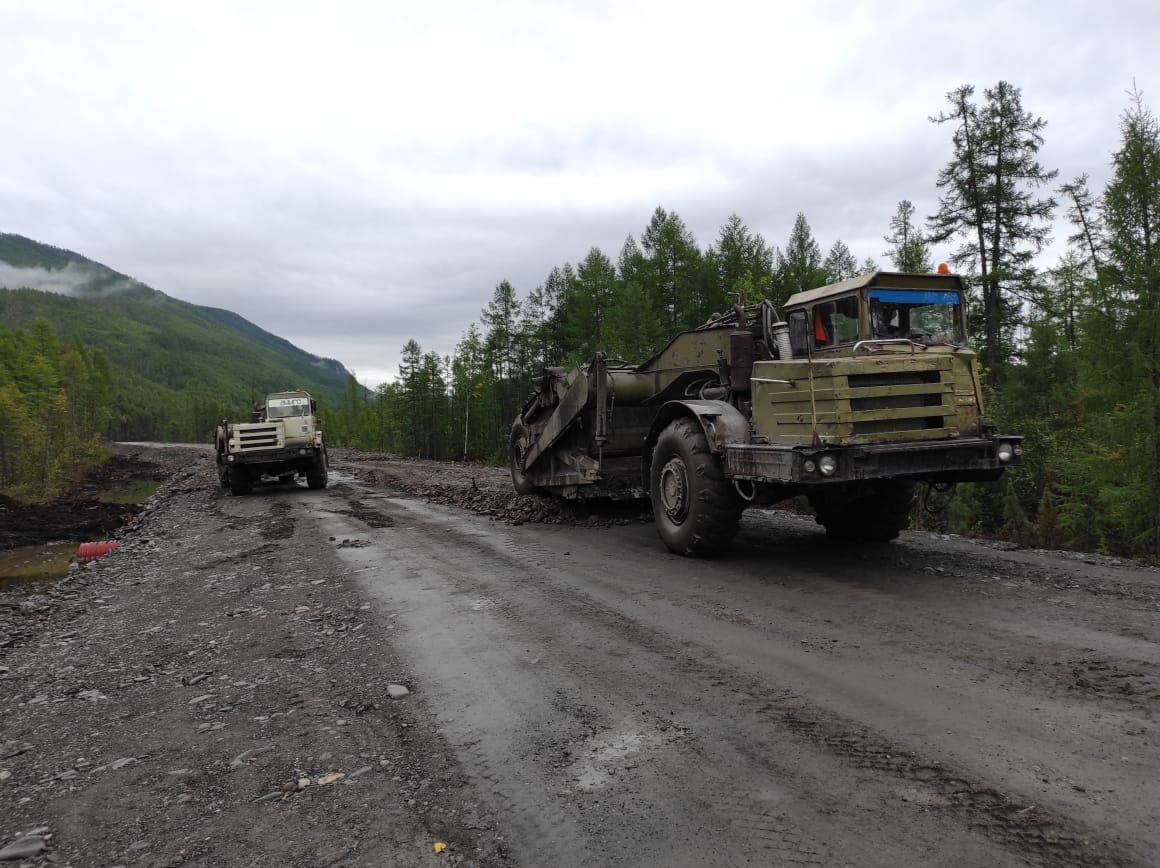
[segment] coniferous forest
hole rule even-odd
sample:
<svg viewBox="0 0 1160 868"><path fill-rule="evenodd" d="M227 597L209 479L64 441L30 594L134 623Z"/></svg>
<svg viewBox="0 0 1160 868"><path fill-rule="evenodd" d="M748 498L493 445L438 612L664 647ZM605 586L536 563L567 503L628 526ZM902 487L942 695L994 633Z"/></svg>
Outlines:
<svg viewBox="0 0 1160 868"><path fill-rule="evenodd" d="M679 215L658 206L644 230L612 254L593 247L581 261L554 266L541 284L523 293L503 279L449 356L407 341L397 378L368 396L352 386L347 400L329 414L328 430L333 440L366 449L439 459L504 460L509 428L534 376L545 366L572 366L601 349L611 356L640 362L661 347L676 331L695 326L738 299L784 301L790 294L873 269L930 271L933 248L951 249L950 266L971 284L971 334L987 388L988 416L1005 431L1025 435L1025 466L998 483L960 486L949 506L933 495L915 519L918 525L1048 547L1092 550L1154 561L1160 542L1160 129L1155 115L1136 90L1126 94L1115 152L1092 159L1112 164L1106 187L1091 190L1087 175L1065 180L1039 160L1049 124L1023 105L1021 89L1003 81L981 91L967 84L951 92L934 122L947 132L950 157L935 179L914 179L938 189L937 213L921 216L907 199L883 216L883 248L857 254L839 239L823 250L803 211L782 246L771 244L732 214L706 248L700 247ZM1041 260L1056 216L1065 216L1072 230L1065 256L1045 269Z"/></svg>
<svg viewBox="0 0 1160 868"><path fill-rule="evenodd" d="M36 500L48 499L108 454L106 435L114 388L114 375L108 360L99 350L88 350L75 339L62 344L47 320L38 319L28 331L0 332L0 401L0 492Z"/></svg>

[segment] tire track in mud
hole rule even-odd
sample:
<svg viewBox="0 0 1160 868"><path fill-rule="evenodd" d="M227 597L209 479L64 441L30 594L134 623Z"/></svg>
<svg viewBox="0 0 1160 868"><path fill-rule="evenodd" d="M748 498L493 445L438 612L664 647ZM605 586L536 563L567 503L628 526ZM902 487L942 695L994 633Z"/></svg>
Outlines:
<svg viewBox="0 0 1160 868"><path fill-rule="evenodd" d="M1160 664L1135 656L1126 656L1116 659L1091 652L1077 656L1078 646L1044 640L1030 653L1019 655L996 653L1011 636L998 629L985 634L986 641L981 641L979 631L964 632L956 620L927 612L920 613L916 607L914 617L923 617L929 630L922 637L926 653L935 647L944 658L956 660L965 667L978 667L990 675L1014 679L1027 686L1086 702L1112 701L1122 708L1152 713L1158 710L1157 702L1160 698ZM690 594L685 598L697 603L703 613L723 623L748 626L760 629L763 625L735 607L726 606L710 595ZM830 634L819 639L803 639L813 652L831 653L844 647L828 625L816 624L818 631ZM1124 655L1140 653L1129 650Z"/></svg>
<svg viewBox="0 0 1160 868"><path fill-rule="evenodd" d="M755 715L793 737L853 768L872 771L921 794L921 800L940 815L952 817L967 830L980 833L1035 865L1069 866L1130 863L1133 857L1095 831L1047 808L1003 794L974 775L927 758L854 720L814 705L806 698L783 689L771 688L716 659L711 649L680 642L560 584L544 572L553 553L510 540L498 544L465 534L462 540L478 554L486 554L509 562L514 587L539 591L549 598L557 616L603 626L613 639L628 640L671 664L683 677L695 679L703 692L727 686L736 696L737 710ZM548 648L559 645L559 636L544 627L527 594L495 605L497 610L532 633L535 640ZM443 535L439 543L429 547L428 557L451 568L445 574L464 585L464 557L447 545L446 528L430 528L416 521L418 529ZM828 860L837 855L792 826L764 848L770 855L784 854L786 841L794 840L796 849L806 855L822 853ZM601 659L604 668L598 671L574 653L568 661L568 671L589 684L609 681L609 659ZM621 691L637 676L630 668L615 673ZM770 738L771 748L780 739Z"/></svg>
<svg viewBox="0 0 1160 868"><path fill-rule="evenodd" d="M475 675L452 696L437 697L435 683L424 685L430 711L439 724L440 733L455 750L458 763L491 814L500 817L506 829L503 845L522 865L557 864L596 866L608 864L556 793L536 788L535 782L520 776L514 758L523 754L522 740L532 711L509 703L488 681L481 661L463 660ZM388 497L349 490L333 493L344 500L342 507L329 498L317 508L353 528L352 522L362 522L361 514L386 514ZM388 554L393 568L405 570L405 581L413 588L435 587L442 578L433 568L439 561L428 552L409 554L410 546L396 543ZM344 556L370 570L376 556L374 546L382 542L382 535L369 534L376 542L353 548L338 546ZM433 622L424 631L424 641L438 641L444 626ZM456 713L453 707L466 705L472 709L471 717ZM409 606L422 605L422 593L409 599ZM471 568L459 565L460 575L470 575ZM481 611L491 607L487 602L478 601ZM481 718L487 720L487 726L472 722ZM360 505L356 508L344 508L353 502ZM434 548L448 545L443 539ZM406 635L395 637L405 644Z"/></svg>
<svg viewBox="0 0 1160 868"><path fill-rule="evenodd" d="M737 794L724 811L716 798L698 806L698 810L715 815L719 829L734 829L735 858L760 856L761 861L771 864L834 864L834 850L808 830L826 819L810 810L796 811L802 818L796 822L786 815L753 814L754 794L766 787L755 772L762 766L753 764L745 774L724 776L715 770L722 748L716 746L713 766L707 768L703 760L695 762L698 777L712 780L716 789ZM568 659L566 679L556 678L555 684L567 683L556 691L569 699L556 705L580 706L579 697L589 693L591 685L608 682L609 672L590 664L584 653L561 651L560 656ZM442 540L423 554L425 558L446 565L445 575L460 577L472 575L464 560L477 566L485 556L496 556L492 547L468 539L466 547L473 551L465 556ZM590 712L583 720L590 731L570 737L556 737L557 745L575 754L598 749L591 746L617 740L617 727L605 712L598 717ZM513 802L511 790L493 787L493 793L515 812L518 827L524 835L538 830L523 821L529 810L542 814L542 805ZM488 604L512 621L526 625L540 622L517 604L503 600ZM644 720L629 728L628 738L655 740L655 733L673 726ZM534 630L533 640L551 656L561 643L549 626ZM608 620L607 613L582 598L568 602L579 609L580 620ZM473 760L483 777L494 784L494 760L484 757ZM487 740L486 732L476 732L461 741L477 751ZM654 788L654 793L688 790L688 780L669 780L669 786ZM590 835L599 834L605 814L597 811L587 824ZM620 671L614 679L622 686L640 678L639 673ZM721 685L721 673L704 669L700 674L715 687ZM499 763L504 769L518 754L509 752ZM671 648L665 648L662 656L673 659L679 655ZM741 767L735 758L727 758L723 766ZM699 671L690 661L685 667L686 674ZM644 683L636 689L646 696L650 687ZM535 554L534 549L520 548L520 555ZM856 865L854 852L845 861ZM704 745L691 744L691 749L704 750ZM616 623L622 633L626 622ZM688 815L685 824L697 819ZM546 561L547 551L538 552ZM751 783L748 788L738 781ZM628 864L642 864L631 859Z"/></svg>

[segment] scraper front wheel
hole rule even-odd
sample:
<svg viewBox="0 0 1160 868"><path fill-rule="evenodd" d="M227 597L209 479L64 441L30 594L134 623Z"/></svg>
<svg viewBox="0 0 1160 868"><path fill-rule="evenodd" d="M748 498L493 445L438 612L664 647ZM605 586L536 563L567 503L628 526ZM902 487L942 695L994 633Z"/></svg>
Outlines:
<svg viewBox="0 0 1160 868"><path fill-rule="evenodd" d="M517 493L525 495L536 493L537 489L530 481L524 470L524 461L528 446L528 434L527 429L523 422L518 420L513 424L509 441L509 461L513 486Z"/></svg>
<svg viewBox="0 0 1160 868"><path fill-rule="evenodd" d="M675 553L690 556L704 556L716 554L723 550L737 533L744 505L723 473L719 460L711 451L705 433L694 419L676 419L660 433L652 458L650 480L650 493L657 529L666 546Z"/></svg>

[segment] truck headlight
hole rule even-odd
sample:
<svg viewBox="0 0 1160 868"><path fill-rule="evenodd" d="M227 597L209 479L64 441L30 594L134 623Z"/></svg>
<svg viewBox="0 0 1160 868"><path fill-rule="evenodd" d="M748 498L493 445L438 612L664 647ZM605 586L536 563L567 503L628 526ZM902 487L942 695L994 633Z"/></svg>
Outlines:
<svg viewBox="0 0 1160 868"><path fill-rule="evenodd" d="M837 471L837 462L834 456L830 455L823 455L818 462L818 468L822 475L827 476L831 476Z"/></svg>
<svg viewBox="0 0 1160 868"><path fill-rule="evenodd" d="M233 454L229 454L228 456L227 454L227 462L233 462L235 461L235 457Z"/></svg>
<svg viewBox="0 0 1160 868"><path fill-rule="evenodd" d="M808 473L813 473L816 469L816 465L814 461L810 460L806 460L803 464L803 470Z"/></svg>
<svg viewBox="0 0 1160 868"><path fill-rule="evenodd" d="M306 448L299 448L298 453L300 455L306 455L308 451Z"/></svg>
<svg viewBox="0 0 1160 868"><path fill-rule="evenodd" d="M1009 463L1012 459L1014 455L1014 449L1012 444L1004 442L999 445L997 451L998 460L1002 463Z"/></svg>

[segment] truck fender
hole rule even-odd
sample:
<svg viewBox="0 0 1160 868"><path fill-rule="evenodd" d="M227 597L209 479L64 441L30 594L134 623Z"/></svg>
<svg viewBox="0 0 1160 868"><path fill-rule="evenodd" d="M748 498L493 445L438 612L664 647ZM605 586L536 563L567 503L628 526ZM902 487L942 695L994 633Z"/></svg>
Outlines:
<svg viewBox="0 0 1160 868"><path fill-rule="evenodd" d="M749 420L731 404L723 401L701 400L669 401L662 406L651 424L643 445L642 456L642 478L645 490L649 488L651 473L651 464L653 451L661 432L674 420L684 417L696 419L706 436L711 452L719 454L723 445L735 443L748 443L752 435Z"/></svg>

